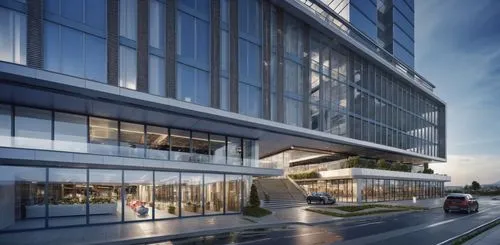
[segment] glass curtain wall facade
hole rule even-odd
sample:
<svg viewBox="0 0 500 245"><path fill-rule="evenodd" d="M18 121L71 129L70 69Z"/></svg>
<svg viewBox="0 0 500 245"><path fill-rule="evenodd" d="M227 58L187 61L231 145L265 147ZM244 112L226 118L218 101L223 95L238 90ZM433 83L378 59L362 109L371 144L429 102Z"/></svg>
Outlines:
<svg viewBox="0 0 500 245"><path fill-rule="evenodd" d="M437 198L445 196L444 189L444 182L436 181L403 180L385 179L357 179L358 183L361 189L361 198L362 202L375 202L399 200L410 200L414 197L420 199Z"/></svg>
<svg viewBox="0 0 500 245"><path fill-rule="evenodd" d="M148 47L147 92L159 96L170 96L179 100L211 107L211 96L217 96L212 92L210 77L212 66L220 70L220 109L229 110L229 104L237 102L236 113L277 121L293 125L406 150L433 157L444 157L444 119L444 105L412 84L406 82L392 72L363 58L353 51L276 6L270 4L265 8L262 0L237 1L232 3L237 4L237 35L230 32L229 0L220 0L220 26L219 65L211 66L212 13L210 0L177 1L175 12L175 54L170 54L167 45L166 14L169 7L164 1L150 0L149 5ZM78 0L70 4L61 0L43 1L43 69L106 83L111 64L107 56L108 8L106 1ZM141 20L137 0L119 1L118 86L137 91L138 65L138 24ZM2 61L26 64L26 3L0 2L2 39ZM386 0L361 4L362 1L351 1L350 5L357 6L359 15L369 19L373 18L371 8L387 8L394 16L394 43L412 52L411 43L413 36L413 2L408 0ZM165 57L176 56L173 69L175 84L167 87L167 70ZM263 26L269 27L270 49L263 49L264 36ZM230 76L237 73L237 93L230 92ZM269 67L269 95L264 88L264 66ZM237 54L230 56L230 45L238 47ZM264 52L269 52L269 64L264 59ZM230 65L233 61L239 65L231 71ZM264 24L264 10L269 16ZM230 39L231 34L237 36L237 40ZM142 140L131 142L137 146ZM170 94L168 88L176 88ZM351 10L353 21L356 14ZM146 148L145 153L154 153ZM269 98L269 103L264 103Z"/></svg>
<svg viewBox="0 0 500 245"><path fill-rule="evenodd" d="M336 198L337 202L348 202L348 203L361 201L362 202L378 202L400 200L411 200L414 196L419 199L438 198L444 196L444 182L436 181L403 180L387 179L373 179L346 179L324 180L296 180L297 184L303 188L307 193L318 192L326 192Z"/></svg>
<svg viewBox="0 0 500 245"><path fill-rule="evenodd" d="M0 206L4 212L0 218L0 231L23 230L39 228L82 225L104 223L116 223L132 221L154 220L202 215L208 215L232 213L239 213L243 203L247 201L241 193L248 193L248 183L244 181L248 176L220 174L134 170L84 168L54 168L11 166L1 165L0 170L0 193L3 198Z"/></svg>
<svg viewBox="0 0 500 245"><path fill-rule="evenodd" d="M164 127L157 125L149 125L78 114L27 107L0 104L0 120L6 123L1 125L0 132L1 146L96 154L103 155L178 161L213 164L224 164L240 166L259 167L258 154L258 144L256 140L189 130Z"/></svg>

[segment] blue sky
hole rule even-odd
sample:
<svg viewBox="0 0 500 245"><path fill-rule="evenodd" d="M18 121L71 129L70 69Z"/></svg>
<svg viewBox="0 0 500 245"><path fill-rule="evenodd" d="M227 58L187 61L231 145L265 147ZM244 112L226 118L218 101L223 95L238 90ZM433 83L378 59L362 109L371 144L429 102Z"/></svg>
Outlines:
<svg viewBox="0 0 500 245"><path fill-rule="evenodd" d="M447 103L447 163L431 164L431 167L439 173L445 173L452 176L452 182L448 185L461 185L470 184L473 179L485 184L500 181L500 25L500 1L494 0L461 1L456 0L415 0L415 40L416 70L430 81L436 85L435 93Z"/></svg>

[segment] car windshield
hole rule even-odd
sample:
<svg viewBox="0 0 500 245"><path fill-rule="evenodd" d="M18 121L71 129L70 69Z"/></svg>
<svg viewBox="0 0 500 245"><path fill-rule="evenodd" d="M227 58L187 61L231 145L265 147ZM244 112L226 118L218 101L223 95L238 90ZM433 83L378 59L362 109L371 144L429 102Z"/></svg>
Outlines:
<svg viewBox="0 0 500 245"><path fill-rule="evenodd" d="M465 200L465 197L461 196L449 196L448 195L447 200Z"/></svg>

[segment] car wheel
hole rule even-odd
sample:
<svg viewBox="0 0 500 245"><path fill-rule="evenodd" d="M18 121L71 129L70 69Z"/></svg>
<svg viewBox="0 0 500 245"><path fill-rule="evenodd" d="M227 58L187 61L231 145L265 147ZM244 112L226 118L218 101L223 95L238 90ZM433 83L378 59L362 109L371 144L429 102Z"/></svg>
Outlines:
<svg viewBox="0 0 500 245"><path fill-rule="evenodd" d="M326 204L325 200L323 200L321 201L322 205L325 205Z"/></svg>
<svg viewBox="0 0 500 245"><path fill-rule="evenodd" d="M309 198L307 201L307 204L311 204L311 200Z"/></svg>
<svg viewBox="0 0 500 245"><path fill-rule="evenodd" d="M479 206L477 204L475 211L477 213L479 209Z"/></svg>
<svg viewBox="0 0 500 245"><path fill-rule="evenodd" d="M446 213L447 213L451 212L447 209L444 209L445 214Z"/></svg>

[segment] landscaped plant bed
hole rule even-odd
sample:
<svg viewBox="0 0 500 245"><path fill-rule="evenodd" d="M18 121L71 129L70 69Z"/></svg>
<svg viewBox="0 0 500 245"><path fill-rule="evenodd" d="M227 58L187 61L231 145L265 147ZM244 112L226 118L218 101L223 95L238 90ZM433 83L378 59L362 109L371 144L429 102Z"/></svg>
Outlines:
<svg viewBox="0 0 500 245"><path fill-rule="evenodd" d="M243 208L243 215L255 217L262 217L271 214L272 212L266 209L256 206L249 206L251 207L247 207Z"/></svg>
<svg viewBox="0 0 500 245"><path fill-rule="evenodd" d="M376 214L386 213L395 212L405 211L407 210L399 209L382 209L370 211L362 212L348 212L342 213L333 211L325 210L327 209L322 209L306 208L305 210L313 212L331 216L338 217L349 217L360 216Z"/></svg>
<svg viewBox="0 0 500 245"><path fill-rule="evenodd" d="M361 205L345 206L329 207L347 212L356 212L368 209L377 208L399 209L408 210L425 210L427 209L421 207L407 206L388 205L378 204L367 204L365 205Z"/></svg>

